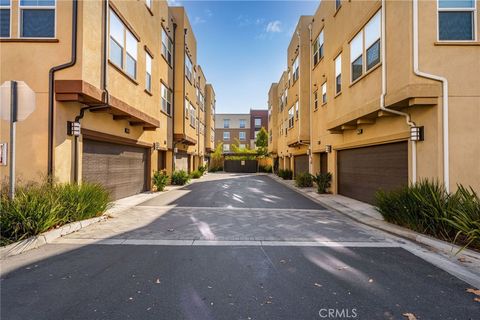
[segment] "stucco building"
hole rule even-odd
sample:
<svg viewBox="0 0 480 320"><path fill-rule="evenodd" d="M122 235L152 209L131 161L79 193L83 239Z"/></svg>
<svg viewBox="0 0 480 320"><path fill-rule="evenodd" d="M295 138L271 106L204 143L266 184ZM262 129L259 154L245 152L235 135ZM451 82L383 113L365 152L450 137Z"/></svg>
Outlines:
<svg viewBox="0 0 480 320"><path fill-rule="evenodd" d="M312 17L301 17L292 41L301 41L288 47L288 62L293 58L292 52L300 51L300 79L311 79L300 85L300 123L298 127L296 109L289 114L282 105L285 99L287 108L296 103L297 97L292 95L294 67L290 63L286 81L284 73L278 82L272 85L269 94L269 109L277 115L270 118L271 131L277 131L278 135L273 135L269 148L276 158L279 167L299 171L293 158L298 154L307 154L309 172L333 172L332 192L372 203L377 189L390 190L424 178L440 180L452 191L458 183L480 190L480 125L480 58L478 1L453 2L441 0L433 1L322 1ZM302 55L302 40L305 34L309 55Z"/></svg>
<svg viewBox="0 0 480 320"><path fill-rule="evenodd" d="M2 21L0 44L1 66L1 82L12 80L24 81L36 94L36 109L28 118L17 125L17 149L16 177L24 181L37 180L49 174L61 182L86 181L100 182L108 188L115 199L147 190L151 187L151 176L154 171L164 169L170 173L176 169L193 170L203 163L206 156L205 130L213 129L211 114L205 113L205 96L207 91L209 107L215 102L214 92L198 64L196 56L197 44L185 10L181 7L169 7L166 1L59 1L25 2L21 0L2 1L2 10L8 10L9 22ZM1 143L9 142L9 123L1 120ZM8 164L0 167L0 178L8 178ZM70 130L73 122L80 123L81 129L78 135Z"/></svg>

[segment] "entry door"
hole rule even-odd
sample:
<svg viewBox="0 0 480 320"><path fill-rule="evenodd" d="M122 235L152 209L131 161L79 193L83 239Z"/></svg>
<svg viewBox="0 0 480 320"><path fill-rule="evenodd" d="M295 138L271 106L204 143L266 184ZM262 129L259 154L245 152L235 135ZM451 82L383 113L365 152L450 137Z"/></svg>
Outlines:
<svg viewBox="0 0 480 320"><path fill-rule="evenodd" d="M308 155L300 155L298 156L294 156L294 170L296 176L298 173L302 173L309 172L309 159Z"/></svg>
<svg viewBox="0 0 480 320"><path fill-rule="evenodd" d="M328 156L326 152L322 152L324 153L320 153L320 173L324 174L328 172Z"/></svg>

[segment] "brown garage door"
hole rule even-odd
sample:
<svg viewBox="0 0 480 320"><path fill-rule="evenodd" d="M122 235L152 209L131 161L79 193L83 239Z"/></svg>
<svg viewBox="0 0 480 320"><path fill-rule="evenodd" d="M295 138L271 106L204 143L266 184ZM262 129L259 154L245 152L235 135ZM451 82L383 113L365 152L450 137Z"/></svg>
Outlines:
<svg viewBox="0 0 480 320"><path fill-rule="evenodd" d="M353 149L343 150L338 152L338 192L343 195L369 203L374 203L374 196L376 191L380 189L385 190L391 190L408 184L408 142L394 143Z"/></svg>
<svg viewBox="0 0 480 320"><path fill-rule="evenodd" d="M298 173L302 173L310 171L309 170L309 159L308 155L301 155L297 156L294 156L294 172L296 176Z"/></svg>
<svg viewBox="0 0 480 320"><path fill-rule="evenodd" d="M110 193L113 200L119 199L145 191L147 187L147 150L143 148L91 140L83 140L82 177L84 181L95 182L104 185Z"/></svg>

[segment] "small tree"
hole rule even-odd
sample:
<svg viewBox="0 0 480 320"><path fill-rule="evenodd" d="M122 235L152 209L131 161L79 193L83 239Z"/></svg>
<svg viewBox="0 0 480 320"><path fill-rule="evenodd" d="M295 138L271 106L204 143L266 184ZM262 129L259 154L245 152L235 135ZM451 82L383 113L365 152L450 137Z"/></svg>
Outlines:
<svg viewBox="0 0 480 320"><path fill-rule="evenodd" d="M211 158L210 169L215 168L213 169L218 169L222 167L223 167L223 143L219 143L212 154L211 153Z"/></svg>
<svg viewBox="0 0 480 320"><path fill-rule="evenodd" d="M262 127L258 133L256 139L255 144L257 148L258 155L262 156L266 156L268 153L268 134L264 127Z"/></svg>

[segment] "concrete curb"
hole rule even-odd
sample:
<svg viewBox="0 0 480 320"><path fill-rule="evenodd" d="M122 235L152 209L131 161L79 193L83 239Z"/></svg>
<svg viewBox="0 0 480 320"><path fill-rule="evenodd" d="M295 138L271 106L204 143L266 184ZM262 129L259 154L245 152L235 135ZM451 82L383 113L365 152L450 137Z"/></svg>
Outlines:
<svg viewBox="0 0 480 320"><path fill-rule="evenodd" d="M412 230L401 227L373 217L346 207L334 206L325 202L318 198L311 195L281 179L272 174L266 174L269 178L282 184L300 194L325 207L332 210L343 214L360 223L395 235L433 248L440 251L450 254L456 254L462 247L451 243L418 233ZM480 254L470 249L464 249L459 253L459 257L474 259L480 261Z"/></svg>
<svg viewBox="0 0 480 320"><path fill-rule="evenodd" d="M38 248L46 244L51 243L55 240L61 237L78 231L92 224L105 220L110 216L116 215L150 199L173 190L177 190L183 187L201 180L201 178L197 179L193 179L187 184L183 186L177 186L171 185L167 186L165 191L159 192L146 192L136 195L118 200L111 203L111 207L107 209L103 215L94 218L73 222L52 230L48 231L36 236L10 244L6 246L0 247L0 260L3 260L8 257L18 255L27 251Z"/></svg>

